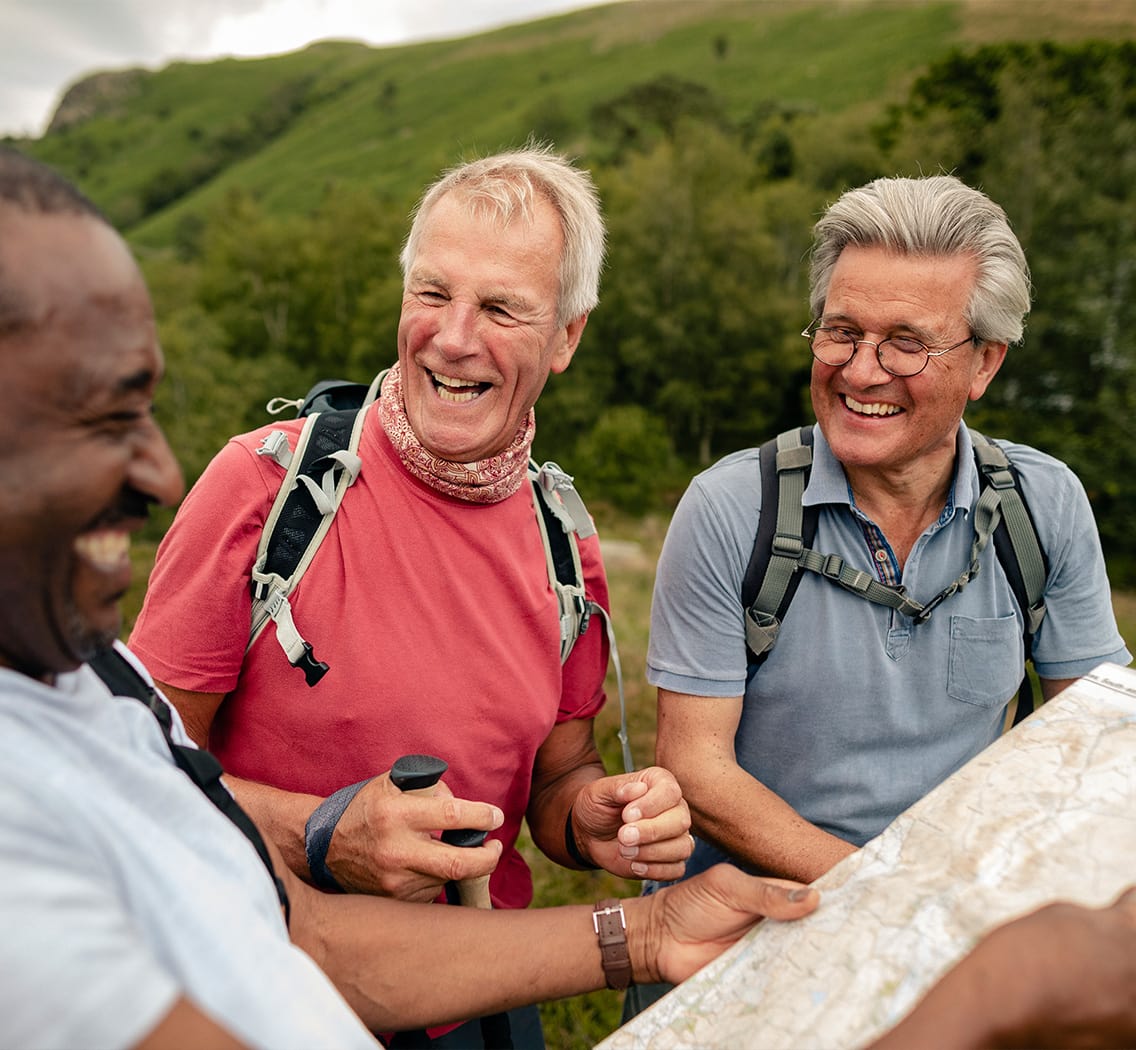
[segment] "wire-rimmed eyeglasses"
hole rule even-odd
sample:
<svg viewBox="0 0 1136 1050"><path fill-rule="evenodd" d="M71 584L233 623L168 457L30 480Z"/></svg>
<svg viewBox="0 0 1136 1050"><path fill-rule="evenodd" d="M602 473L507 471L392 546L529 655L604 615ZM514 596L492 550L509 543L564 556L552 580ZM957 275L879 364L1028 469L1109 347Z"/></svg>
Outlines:
<svg viewBox="0 0 1136 1050"><path fill-rule="evenodd" d="M851 360L860 344L874 345L880 366L891 375L907 378L917 375L925 369L930 358L941 356L969 342L977 347L981 341L973 333L954 345L941 349L930 349L920 341L910 336L894 336L877 343L863 338L854 330L846 327L817 327L820 323L819 319L810 323L801 334L808 339L813 356L820 362L833 367L843 366Z"/></svg>

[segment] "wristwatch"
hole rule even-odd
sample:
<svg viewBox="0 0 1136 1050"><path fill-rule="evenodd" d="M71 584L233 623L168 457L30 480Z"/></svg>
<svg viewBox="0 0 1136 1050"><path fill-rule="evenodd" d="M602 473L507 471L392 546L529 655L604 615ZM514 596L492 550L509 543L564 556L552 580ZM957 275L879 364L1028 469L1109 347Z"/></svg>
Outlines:
<svg viewBox="0 0 1136 1050"><path fill-rule="evenodd" d="M632 969L626 936L626 926L622 901L615 899L606 899L595 904L593 912L593 925L599 941L603 969L608 987L614 990L625 990L631 982Z"/></svg>

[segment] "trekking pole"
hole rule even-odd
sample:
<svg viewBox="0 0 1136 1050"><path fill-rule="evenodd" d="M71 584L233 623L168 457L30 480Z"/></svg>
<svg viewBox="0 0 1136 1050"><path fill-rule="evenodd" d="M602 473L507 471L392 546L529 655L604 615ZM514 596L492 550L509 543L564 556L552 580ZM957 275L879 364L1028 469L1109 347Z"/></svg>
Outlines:
<svg viewBox="0 0 1136 1050"><path fill-rule="evenodd" d="M407 755L399 758L391 768L391 782L402 791L425 791L433 787L449 767L443 759L428 755ZM504 1050L512 1050L512 1042L510 1021L507 1012L481 1017L479 1021L484 1046ZM488 888L489 874L456 882L458 897L462 906L484 909L492 909ZM442 833L442 840L448 844L464 848L482 846L488 832L472 829L450 829Z"/></svg>
<svg viewBox="0 0 1136 1050"><path fill-rule="evenodd" d="M407 755L399 758L391 768L391 782L403 792L424 791L433 787L449 767L443 759L428 755ZM460 903L464 906L491 909L492 905L489 893L489 874L459 881L456 885ZM450 829L443 832L441 838L447 844L463 848L477 847L483 844L488 832L474 829Z"/></svg>

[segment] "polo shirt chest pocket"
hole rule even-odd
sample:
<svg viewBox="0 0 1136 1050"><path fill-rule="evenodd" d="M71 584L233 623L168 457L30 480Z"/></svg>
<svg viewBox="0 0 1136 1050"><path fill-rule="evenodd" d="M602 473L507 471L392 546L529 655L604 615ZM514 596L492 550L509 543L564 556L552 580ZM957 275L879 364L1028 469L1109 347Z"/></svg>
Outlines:
<svg viewBox="0 0 1136 1050"><path fill-rule="evenodd" d="M1003 704L1016 694L1025 672L1022 629L1016 616L1012 614L992 619L951 616L947 693L955 699L981 707L990 708Z"/></svg>

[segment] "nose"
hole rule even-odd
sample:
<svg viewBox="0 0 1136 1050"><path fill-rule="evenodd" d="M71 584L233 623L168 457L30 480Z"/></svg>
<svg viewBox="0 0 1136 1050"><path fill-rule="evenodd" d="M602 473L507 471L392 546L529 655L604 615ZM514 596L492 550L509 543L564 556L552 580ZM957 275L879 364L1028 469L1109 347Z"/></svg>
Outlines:
<svg viewBox="0 0 1136 1050"><path fill-rule="evenodd" d="M439 310L437 330L433 341L438 349L451 360L476 352L475 343L475 328L478 311L473 305L456 300L452 300Z"/></svg>
<svg viewBox="0 0 1136 1050"><path fill-rule="evenodd" d="M140 442L130 467L130 484L139 492L149 497L160 505L168 506L177 503L184 491L183 474L163 432L155 420L151 419L145 435Z"/></svg>
<svg viewBox="0 0 1136 1050"><path fill-rule="evenodd" d="M857 339L854 344L852 356L840 369L848 380L862 386L870 386L888 382L894 377L881 366L878 353L879 342L867 339ZM867 347L871 349L861 352L861 347Z"/></svg>

